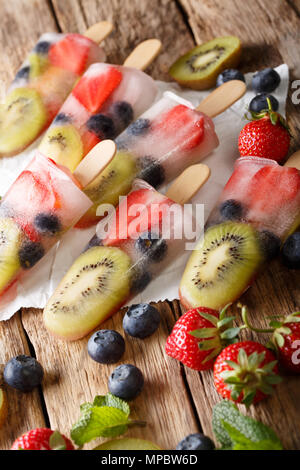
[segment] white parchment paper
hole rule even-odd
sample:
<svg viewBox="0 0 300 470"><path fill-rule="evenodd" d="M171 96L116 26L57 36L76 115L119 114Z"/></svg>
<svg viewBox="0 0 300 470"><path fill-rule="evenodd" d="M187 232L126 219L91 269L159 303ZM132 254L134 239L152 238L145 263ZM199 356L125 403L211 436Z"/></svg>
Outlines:
<svg viewBox="0 0 300 470"><path fill-rule="evenodd" d="M73 229L67 233L61 242L56 246L32 269L22 277L18 284L17 296L9 303L0 307L0 321L9 319L12 315L22 307L28 307L43 308L63 276L95 232L95 226L85 230ZM211 176L209 180L194 198L192 202L205 204L205 220L214 206L225 184L232 172L235 160L239 157L238 147L237 143L239 134L245 123L244 114L254 94L251 90L251 79L253 74L246 74L246 79L248 90L244 97L225 112L214 119L217 134L221 145L208 157L203 161L211 168ZM182 254L163 272L158 275L150 284L145 291L134 298L130 303L155 301L178 298L178 286L187 260L191 251ZM29 162L39 142L37 142L28 149L15 157L0 159L0 195L4 195L9 187ZM158 100L164 91L170 90L188 100L196 107L208 93L182 89L176 84L158 81L159 93ZM287 65L283 64L276 68L281 77L280 85L273 94L278 100L280 105L279 110L284 115L289 81L289 74Z"/></svg>

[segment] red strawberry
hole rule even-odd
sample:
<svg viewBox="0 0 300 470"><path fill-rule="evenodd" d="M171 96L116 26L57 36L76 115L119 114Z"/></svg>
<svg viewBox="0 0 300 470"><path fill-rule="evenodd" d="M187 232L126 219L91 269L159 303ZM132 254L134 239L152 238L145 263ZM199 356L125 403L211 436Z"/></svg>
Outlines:
<svg viewBox="0 0 300 470"><path fill-rule="evenodd" d="M198 307L200 308L188 310L176 323L167 341L165 350L167 355L178 360L190 368L200 371L212 368L216 357L225 345L235 341L235 338L239 331L239 328L233 328L233 317L226 318L227 306L219 313L218 311L203 307Z"/></svg>
<svg viewBox="0 0 300 470"><path fill-rule="evenodd" d="M71 441L63 435L62 435L57 431L53 431L47 428L38 428L33 430L29 431L17 439L12 446L11 450L74 450L74 447Z"/></svg>
<svg viewBox="0 0 300 470"><path fill-rule="evenodd" d="M242 315L245 325L250 329L258 333L273 333L270 345L276 351L280 365L287 371L296 374L300 374L300 312L293 313L282 319L277 319L270 322L270 328L262 329L255 328L249 324L247 308L243 305L242 310Z"/></svg>
<svg viewBox="0 0 300 470"><path fill-rule="evenodd" d="M55 66L69 70L77 75L81 75L85 70L88 64L90 48L94 45L94 42L87 38L79 34L67 34L63 39L53 44L49 51L49 61Z"/></svg>
<svg viewBox="0 0 300 470"><path fill-rule="evenodd" d="M269 109L258 113L251 113L253 120L244 126L239 137L239 149L241 156L253 156L266 158L281 162L286 158L289 149L290 141L290 135L285 122L282 116L272 110L271 105L269 100Z"/></svg>
<svg viewBox="0 0 300 470"><path fill-rule="evenodd" d="M119 85L122 80L122 74L119 69L109 66L100 74L94 74L90 73L83 76L79 81L73 90L72 93L85 108L92 113L96 113Z"/></svg>
<svg viewBox="0 0 300 470"><path fill-rule="evenodd" d="M243 403L247 406L263 399L268 395L273 393L274 386L281 381L278 372L277 362L272 352L259 343L251 341L245 341L230 345L224 349L218 357L214 365L214 380L217 391L226 399L239 403Z"/></svg>
<svg viewBox="0 0 300 470"><path fill-rule="evenodd" d="M100 142L100 140L93 132L87 131L86 132L82 134L81 138L83 146L83 154L85 155Z"/></svg>
<svg viewBox="0 0 300 470"><path fill-rule="evenodd" d="M182 150L191 150L200 144L204 137L204 117L199 113L199 118L195 123L195 112L185 105L180 104L160 116L158 120L153 122L152 127L154 133L158 131L162 133L162 139L164 135L168 136L173 135L176 139L176 133L182 141L182 135L177 133L180 129L187 128L189 129L187 143L183 146Z"/></svg>

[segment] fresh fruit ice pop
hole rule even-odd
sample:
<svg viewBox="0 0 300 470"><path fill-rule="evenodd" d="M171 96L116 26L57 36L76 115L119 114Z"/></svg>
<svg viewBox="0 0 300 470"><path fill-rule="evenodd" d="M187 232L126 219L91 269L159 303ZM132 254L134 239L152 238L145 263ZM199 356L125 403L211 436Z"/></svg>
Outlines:
<svg viewBox="0 0 300 470"><path fill-rule="evenodd" d="M68 167L73 172L82 159L96 144L104 139L113 139L121 132L135 119L151 105L155 98L157 90L154 80L140 70L128 67L113 65L102 63L98 63L90 66L89 68L78 82L61 108L58 114L42 140L39 149L45 156L53 158L56 162Z"/></svg>
<svg viewBox="0 0 300 470"><path fill-rule="evenodd" d="M296 229L300 222L300 171L295 168L279 165L275 161L258 157L244 157L237 160L233 174L227 183L220 198L207 223L207 229L190 258L183 275L180 286L180 298L183 305L187 308L202 306L218 309L235 300L248 288L266 262L277 255L283 241Z"/></svg>
<svg viewBox="0 0 300 470"><path fill-rule="evenodd" d="M91 202L81 189L72 174L66 169L57 166L52 160L45 157L37 152L33 159L12 185L2 200L0 207L0 237L1 241L0 290L0 296L20 277L23 272L27 271L37 263L63 235L66 231L74 225L90 206Z"/></svg>
<svg viewBox="0 0 300 470"><path fill-rule="evenodd" d="M198 111L187 101L170 92L165 92L163 97L127 128L116 140L118 151L113 161L106 168L91 184L86 187L86 193L94 203L92 207L76 226L86 227L95 223L100 219L96 215L97 207L101 204L112 204L116 206L119 201L119 196L128 194L135 178L143 179L151 185L156 188L174 179L186 168L204 158L217 147L219 143L212 119L206 115Z"/></svg>
<svg viewBox="0 0 300 470"><path fill-rule="evenodd" d="M183 250L186 240L182 228L187 219L183 217L183 207L159 192L142 180L137 180L128 196L123 199L115 212L99 223L97 227L97 234L93 238L86 249L73 264L61 282L48 302L44 311L44 322L49 331L59 337L70 340L76 340L86 335L97 326L114 313L139 292L143 291L154 276L161 271Z"/></svg>
<svg viewBox="0 0 300 470"><path fill-rule="evenodd" d="M65 99L72 89L76 81L93 62L105 61L105 52L94 41L80 34L70 34L48 33L42 35L35 46L28 55L15 77L9 88L5 101L0 108L0 156L11 156L21 151L34 141L50 123L59 110Z"/></svg>

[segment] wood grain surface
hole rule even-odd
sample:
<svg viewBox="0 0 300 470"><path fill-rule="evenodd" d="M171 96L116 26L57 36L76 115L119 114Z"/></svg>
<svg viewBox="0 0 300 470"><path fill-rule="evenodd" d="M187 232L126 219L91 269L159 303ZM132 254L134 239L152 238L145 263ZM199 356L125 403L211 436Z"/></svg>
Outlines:
<svg viewBox="0 0 300 470"><path fill-rule="evenodd" d="M163 43L164 51L148 71L156 78L168 81L167 70L174 59L197 43L225 34L235 34L241 38L244 48L241 67L245 72L286 62L290 67L292 79L300 77L300 51L299 46L300 0L273 0L271 9L267 0L253 0L249 2L237 0L101 0L12 0L0 3L1 28L0 32L1 44L0 79L8 83L25 54L42 32L50 30L84 32L87 27L100 20L109 19L115 24L115 31L104 43L109 62L121 64L134 46L141 40L157 36ZM99 366L88 358L86 350L87 339L73 343L65 343L50 337L44 328L39 310L27 309L9 321L0 324L0 363L4 362L14 355L22 353L33 353L43 365L46 373L42 389L26 395L8 389L9 416L6 426L0 433L0 449L9 448L16 437L30 428L47 425L67 433L79 416L79 405L107 391L107 379L113 367ZM179 301L158 303L162 321L159 332L145 341L127 339L125 356L121 361L137 364L144 373L146 380L145 389L139 398L132 403L133 416L148 421L148 427L131 429L129 435L152 440L165 449L172 449L186 435L201 429L212 437L211 420L212 406L220 400L214 388L211 372L199 373L190 370L164 355L165 340L175 321L181 314ZM276 260L241 299L249 306L251 321L258 325L266 325L265 316L292 312L300 307L299 272L287 270ZM296 377L288 377L273 397L250 409L249 414L272 426L279 435L287 449L300 449L300 409L298 402L300 383ZM298 110L289 97L287 109L289 122L294 137L292 149L299 147L300 118ZM114 328L122 334L122 311L104 324L104 328Z"/></svg>

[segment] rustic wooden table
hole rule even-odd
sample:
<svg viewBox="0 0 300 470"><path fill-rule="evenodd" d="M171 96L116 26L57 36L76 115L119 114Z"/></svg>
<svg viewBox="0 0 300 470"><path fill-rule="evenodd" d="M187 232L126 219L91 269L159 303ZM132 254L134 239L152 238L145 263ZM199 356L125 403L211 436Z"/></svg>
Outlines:
<svg viewBox="0 0 300 470"><path fill-rule="evenodd" d="M300 0L254 0L248 2L238 0L119 0L0 0L0 16L1 20L0 39L1 49L0 78L9 82L30 47L34 45L40 34L46 31L84 32L88 26L106 18L115 24L115 32L104 42L109 62L120 63L138 42L149 37L158 37L163 42L163 52L149 70L153 77L168 80L167 68L176 58L195 44L221 35L234 34L240 37L244 46L242 69L248 71L287 62L291 70L292 78L300 78L300 55L299 42L300 20ZM68 434L71 426L79 417L79 404L92 400L95 395L107 393L107 379L113 367L99 366L88 358L86 350L87 340L66 344L50 337L44 329L40 310L28 309L17 314L9 321L0 323L0 363L4 363L11 357L22 353L34 355L44 366L46 374L42 389L24 395L9 388L9 415L6 426L0 432L0 449L8 449L16 437L27 430L40 426L49 426ZM134 415L149 422L146 428L130 430L130 435L150 439L165 449L174 449L179 440L190 433L202 430L212 436L211 422L212 408L220 399L214 389L211 372L197 373L166 357L164 353L165 340L181 310L177 301L157 304L162 316L162 322L158 333L144 341L129 340L123 362L133 363L140 367L146 378L145 390L132 406ZM252 320L264 326L263 316L293 311L300 306L300 273L287 270L275 261L242 299L250 308ZM275 428L287 449L300 449L300 409L299 404L300 380L290 376L279 386L275 396L252 408L248 413ZM300 123L299 113L289 99L287 108L290 126L295 137L292 147L297 148ZM121 321L123 314L119 313L102 326L122 332Z"/></svg>

